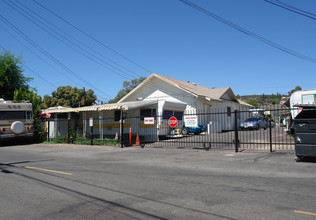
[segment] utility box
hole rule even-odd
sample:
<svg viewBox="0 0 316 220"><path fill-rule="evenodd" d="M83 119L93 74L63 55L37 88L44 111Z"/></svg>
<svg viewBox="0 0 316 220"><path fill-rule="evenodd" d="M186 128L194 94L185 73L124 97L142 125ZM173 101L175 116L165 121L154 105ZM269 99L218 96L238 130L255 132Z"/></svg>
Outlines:
<svg viewBox="0 0 316 220"><path fill-rule="evenodd" d="M290 128L291 132L291 133L294 137L295 141L295 151L297 158L298 162L303 157L316 157L316 105L314 104L312 105L299 105L295 106L301 109L300 113L296 116L292 123Z"/></svg>

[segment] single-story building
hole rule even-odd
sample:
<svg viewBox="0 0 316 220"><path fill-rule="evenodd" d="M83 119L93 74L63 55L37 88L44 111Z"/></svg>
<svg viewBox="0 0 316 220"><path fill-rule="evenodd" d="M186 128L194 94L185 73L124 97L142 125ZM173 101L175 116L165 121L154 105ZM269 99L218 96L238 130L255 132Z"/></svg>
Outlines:
<svg viewBox="0 0 316 220"><path fill-rule="evenodd" d="M199 123L208 128L208 132L220 132L226 130L232 130L236 124L233 115L234 110L244 111L248 111L252 106L238 99L237 99L231 88L210 88L198 85L188 81L183 81L156 74L152 74L117 103L90 106L86 107L72 108L51 108L41 111L44 113L49 113L53 116L50 122L50 137L61 136L67 134L68 122L69 117L71 128L80 134L89 135L89 119L93 118L94 135L101 138L108 137L114 137L116 132L120 132L120 120L121 112L127 113L127 117L124 121L124 133L128 133L131 128L133 134L137 133L145 138L155 140L160 136L164 136L169 134L171 129L168 124L168 119L172 116L176 117L178 121L177 127L183 127L184 119L184 115L195 115ZM238 114L238 121L242 121L249 115L245 114ZM214 113L219 112L226 113L219 117ZM143 120L148 118L152 120L149 124Z"/></svg>

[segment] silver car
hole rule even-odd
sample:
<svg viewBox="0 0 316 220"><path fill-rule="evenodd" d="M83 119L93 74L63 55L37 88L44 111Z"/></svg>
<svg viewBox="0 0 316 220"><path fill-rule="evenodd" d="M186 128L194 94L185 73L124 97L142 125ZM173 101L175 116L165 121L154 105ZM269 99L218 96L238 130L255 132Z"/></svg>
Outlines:
<svg viewBox="0 0 316 220"><path fill-rule="evenodd" d="M268 126L267 122L262 118L260 117L252 117L247 119L242 123L240 125L240 129L243 130L249 129L253 130L254 129L259 130L260 128L264 128L265 131Z"/></svg>

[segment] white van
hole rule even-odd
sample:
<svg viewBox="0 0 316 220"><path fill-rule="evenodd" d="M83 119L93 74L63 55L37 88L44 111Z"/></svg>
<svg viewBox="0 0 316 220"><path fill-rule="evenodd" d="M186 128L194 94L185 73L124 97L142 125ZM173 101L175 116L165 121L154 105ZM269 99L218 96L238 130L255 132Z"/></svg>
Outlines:
<svg viewBox="0 0 316 220"><path fill-rule="evenodd" d="M0 140L11 138L22 137L20 136L27 137L33 137L34 130L33 125L32 108L32 104L26 101L18 102L10 101L6 101L0 97Z"/></svg>

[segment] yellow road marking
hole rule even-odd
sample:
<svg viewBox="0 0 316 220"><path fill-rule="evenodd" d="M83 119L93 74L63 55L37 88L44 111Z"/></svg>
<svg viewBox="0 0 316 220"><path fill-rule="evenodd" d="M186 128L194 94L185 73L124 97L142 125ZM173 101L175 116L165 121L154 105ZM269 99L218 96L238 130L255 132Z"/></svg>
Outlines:
<svg viewBox="0 0 316 220"><path fill-rule="evenodd" d="M72 173L63 172L59 171L51 170L41 168L33 167L26 166L25 168L39 170L50 172L59 173L59 174L72 175Z"/></svg>
<svg viewBox="0 0 316 220"><path fill-rule="evenodd" d="M294 210L295 213L297 213L309 215L316 216L316 213L308 212L302 211Z"/></svg>

